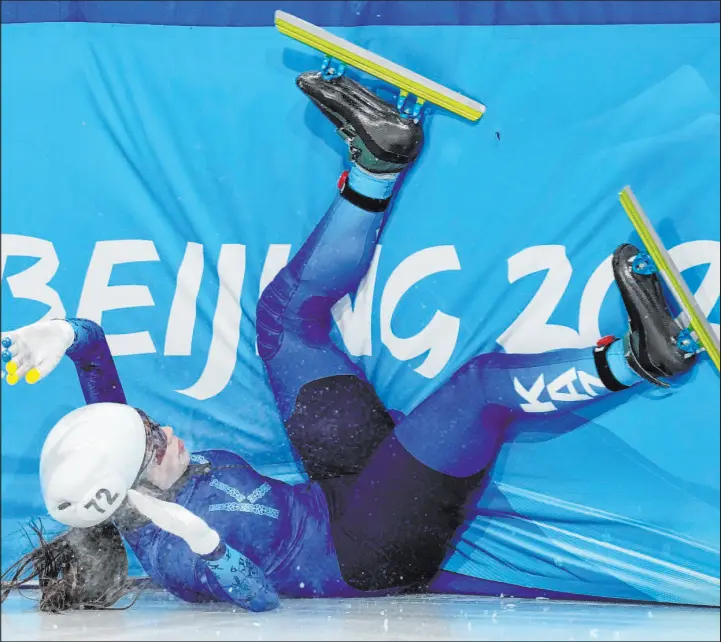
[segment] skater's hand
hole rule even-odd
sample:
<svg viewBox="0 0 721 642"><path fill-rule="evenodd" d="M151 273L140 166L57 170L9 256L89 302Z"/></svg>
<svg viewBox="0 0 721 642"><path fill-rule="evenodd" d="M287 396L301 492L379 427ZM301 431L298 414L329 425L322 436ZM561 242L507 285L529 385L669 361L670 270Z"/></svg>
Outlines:
<svg viewBox="0 0 721 642"><path fill-rule="evenodd" d="M216 596L250 611L257 612L272 610L279 606L279 597L261 569L251 560L243 554L226 544L222 544L222 553L218 559L205 560L207 569L206 580Z"/></svg>
<svg viewBox="0 0 721 642"><path fill-rule="evenodd" d="M33 384L46 376L53 371L74 341L75 335L73 328L67 321L56 319L48 321L43 321L32 324L11 332L2 333L2 360L7 371L7 382L11 385L16 384L21 378L25 377L27 383Z"/></svg>

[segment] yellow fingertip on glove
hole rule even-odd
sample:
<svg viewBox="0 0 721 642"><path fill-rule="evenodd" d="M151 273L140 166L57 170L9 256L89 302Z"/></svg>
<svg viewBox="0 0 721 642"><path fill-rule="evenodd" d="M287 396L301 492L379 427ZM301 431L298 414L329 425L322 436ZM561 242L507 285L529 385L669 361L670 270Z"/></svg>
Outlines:
<svg viewBox="0 0 721 642"><path fill-rule="evenodd" d="M17 384L18 380L18 379L17 375L13 373L9 373L6 378L7 382L9 385L13 385Z"/></svg>
<svg viewBox="0 0 721 642"><path fill-rule="evenodd" d="M31 368L28 372L25 377L26 382L31 385L36 383L40 380L41 376L39 372L36 368Z"/></svg>
<svg viewBox="0 0 721 642"><path fill-rule="evenodd" d="M11 361L7 363L6 367L6 371L7 371L9 375L14 375L17 371L17 364L13 361ZM17 377L16 380L17 382Z"/></svg>

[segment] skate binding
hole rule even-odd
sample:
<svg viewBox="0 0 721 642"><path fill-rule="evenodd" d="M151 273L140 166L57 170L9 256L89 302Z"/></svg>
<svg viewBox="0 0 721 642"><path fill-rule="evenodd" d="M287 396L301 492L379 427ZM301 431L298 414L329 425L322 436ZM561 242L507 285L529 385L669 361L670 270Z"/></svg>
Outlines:
<svg viewBox="0 0 721 642"><path fill-rule="evenodd" d="M658 268L649 254L645 252L641 251L632 259L632 268L634 273L642 275L650 275L658 272Z"/></svg>
<svg viewBox="0 0 721 642"><path fill-rule="evenodd" d="M678 335L676 339L676 344L679 350L692 355L703 351L704 349L695 338L690 328L684 328Z"/></svg>
<svg viewBox="0 0 721 642"><path fill-rule="evenodd" d="M396 107L400 113L401 117L411 119L414 123L418 123L421 117L422 111L426 101L422 98L415 96L404 90L400 90L400 92L396 102Z"/></svg>
<svg viewBox="0 0 721 642"><path fill-rule="evenodd" d="M346 66L343 62L335 60L329 56L325 56L321 67L322 77L325 80L329 80L340 77L345 73Z"/></svg>

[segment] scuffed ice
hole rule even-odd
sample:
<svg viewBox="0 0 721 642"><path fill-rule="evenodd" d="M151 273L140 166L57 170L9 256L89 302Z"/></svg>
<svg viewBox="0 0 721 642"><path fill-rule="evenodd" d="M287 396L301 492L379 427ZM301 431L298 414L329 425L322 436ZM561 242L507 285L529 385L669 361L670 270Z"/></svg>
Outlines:
<svg viewBox="0 0 721 642"><path fill-rule="evenodd" d="M2 608L2 640L321 640L519 640L580 640L647 641L720 640L719 609L711 608L557 602L553 601L431 595L360 599L312 599L283 600L279 610L259 614L236 611L225 605L192 605L170 598L166 593L148 592L128 611L74 613L60 616L37 613L34 603L17 595L10 596Z"/></svg>

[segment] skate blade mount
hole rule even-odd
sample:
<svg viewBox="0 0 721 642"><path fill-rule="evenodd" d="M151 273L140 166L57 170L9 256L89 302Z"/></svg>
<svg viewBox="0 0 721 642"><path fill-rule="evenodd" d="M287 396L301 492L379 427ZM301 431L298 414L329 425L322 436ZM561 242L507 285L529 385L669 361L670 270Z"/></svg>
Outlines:
<svg viewBox="0 0 721 642"><path fill-rule="evenodd" d="M323 68L324 77L329 78L342 74L346 65L350 66L384 81L400 90L397 106L402 115L415 119L419 117L424 103L428 102L474 122L479 120L487 108L484 105L447 88L388 60L341 38L321 28L278 9L275 13L275 25L280 32L321 52L326 55ZM415 96L415 101L410 101L410 95ZM334 66L332 60L341 63ZM412 102L412 106L406 106L407 102Z"/></svg>
<svg viewBox="0 0 721 642"><path fill-rule="evenodd" d="M630 187L626 186L620 193L620 202L644 244L648 254L663 277L675 299L690 320L690 327L681 331L677 340L680 350L691 351L696 343L692 331L697 336L700 347L706 350L718 372L719 369L719 340L706 318L677 267L666 249L648 217L641 207Z"/></svg>

